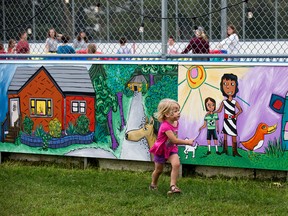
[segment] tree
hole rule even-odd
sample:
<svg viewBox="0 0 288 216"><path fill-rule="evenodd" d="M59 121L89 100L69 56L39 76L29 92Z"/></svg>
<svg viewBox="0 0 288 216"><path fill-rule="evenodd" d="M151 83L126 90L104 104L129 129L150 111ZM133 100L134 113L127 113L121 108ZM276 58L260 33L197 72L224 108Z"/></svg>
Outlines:
<svg viewBox="0 0 288 216"><path fill-rule="evenodd" d="M113 94L115 94L117 97L119 108L121 120L121 129L125 128L126 123L124 117L122 99L123 95L126 91L126 87L127 83L136 69L137 65L105 65L104 67L106 71L107 77L107 85Z"/></svg>
<svg viewBox="0 0 288 216"><path fill-rule="evenodd" d="M176 102L178 98L177 93L178 84L177 86L177 76L164 75L160 81L159 81L154 85L149 88L147 93L146 96L145 102L147 110L147 114L150 116L154 116L152 115L157 111L157 107L160 101L161 100L165 98L170 98L176 100Z"/></svg>
<svg viewBox="0 0 288 216"><path fill-rule="evenodd" d="M91 78L94 88L96 92L96 102L95 106L96 112L96 123L104 124L108 124L108 129L110 133L112 145L112 149L115 150L119 145L117 140L116 139L114 132L112 120L112 112L116 112L117 110L117 100L115 96L109 88L107 84L107 76L104 69L102 65L92 65L89 71L89 74Z"/></svg>
<svg viewBox="0 0 288 216"><path fill-rule="evenodd" d="M177 74L177 66L175 65L141 65L139 66L141 71L144 75L149 75L149 86L155 85L154 84L155 80L154 81L154 76L157 75L161 75L173 73L173 72Z"/></svg>

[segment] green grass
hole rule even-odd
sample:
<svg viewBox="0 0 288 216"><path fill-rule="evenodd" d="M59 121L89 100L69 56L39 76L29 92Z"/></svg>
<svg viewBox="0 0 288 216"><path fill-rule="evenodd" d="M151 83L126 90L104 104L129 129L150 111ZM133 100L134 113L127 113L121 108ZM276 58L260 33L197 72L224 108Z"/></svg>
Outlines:
<svg viewBox="0 0 288 216"><path fill-rule="evenodd" d="M229 179L221 177L214 178L192 177L186 177L179 179L178 185L184 193L167 198L167 192L169 184L169 176L165 174L160 177L159 191L149 191L148 186L150 182L151 173L145 172L112 171L98 169L91 167L85 170L77 169L67 169L54 165L44 165L32 166L26 163L17 163L8 161L0 165L0 208L1 216L12 215L105 215L287 215L288 209L288 187L287 182L283 182L261 181L242 179Z"/></svg>

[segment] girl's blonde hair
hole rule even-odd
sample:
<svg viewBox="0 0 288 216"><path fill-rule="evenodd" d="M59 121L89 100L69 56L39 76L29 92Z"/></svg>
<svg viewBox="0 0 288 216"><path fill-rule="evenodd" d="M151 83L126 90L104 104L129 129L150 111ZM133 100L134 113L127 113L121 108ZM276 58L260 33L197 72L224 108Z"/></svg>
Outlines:
<svg viewBox="0 0 288 216"><path fill-rule="evenodd" d="M166 119L165 114L167 114L171 112L175 106L175 105L179 107L180 107L179 103L173 99L165 98L166 99L162 99L158 105L157 111L158 112L154 113L154 117L160 122L162 122Z"/></svg>

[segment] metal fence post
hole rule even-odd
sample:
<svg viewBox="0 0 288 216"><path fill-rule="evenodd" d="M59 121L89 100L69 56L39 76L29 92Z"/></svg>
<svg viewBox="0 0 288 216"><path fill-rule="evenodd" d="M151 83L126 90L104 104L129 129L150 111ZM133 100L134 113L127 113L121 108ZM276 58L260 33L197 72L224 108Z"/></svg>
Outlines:
<svg viewBox="0 0 288 216"><path fill-rule="evenodd" d="M275 0L275 39L279 38L278 37L278 0Z"/></svg>
<svg viewBox="0 0 288 216"><path fill-rule="evenodd" d="M106 18L106 25L107 29L106 27L107 33L107 41L109 44L110 40L110 34L109 29L110 25L110 21L109 18L110 20L109 12L110 14L109 9L109 1L107 0L106 3L106 15L107 13Z"/></svg>
<svg viewBox="0 0 288 216"><path fill-rule="evenodd" d="M33 36L33 43L35 43L36 39L36 32L35 34L36 30L35 19L36 19L35 14L35 0L32 0L32 14L33 18L32 22L33 28L32 26Z"/></svg>
<svg viewBox="0 0 288 216"><path fill-rule="evenodd" d="M168 14L167 9L167 0L162 0L161 3L162 12L161 21L162 37L162 58L166 58L165 57L167 53L167 35L168 27L167 29L168 25L167 14Z"/></svg>
<svg viewBox="0 0 288 216"><path fill-rule="evenodd" d="M4 1L6 0L2 0L2 5L3 15L2 20L3 18L3 41L5 44L6 40L6 29L5 14L5 2Z"/></svg>
<svg viewBox="0 0 288 216"><path fill-rule="evenodd" d="M245 18L246 20L245 13L245 3L243 3L242 10L242 38L244 43L245 39L246 31L245 26Z"/></svg>
<svg viewBox="0 0 288 216"><path fill-rule="evenodd" d="M176 31L176 41L178 41L179 35L179 29L178 14L178 0L176 0L175 3L175 17Z"/></svg>
<svg viewBox="0 0 288 216"><path fill-rule="evenodd" d="M141 6L141 15L142 13L141 20L141 25L144 21L144 2L145 1L141 0L140 4ZM145 41L144 40L144 32L145 32L144 30L141 34L141 42Z"/></svg>
<svg viewBox="0 0 288 216"><path fill-rule="evenodd" d="M212 0L209 0L209 14L210 12L209 17L209 37L212 42L212 13L211 15L212 7Z"/></svg>
<svg viewBox="0 0 288 216"><path fill-rule="evenodd" d="M227 21L227 8L224 7L227 7L227 0L221 0L221 8L225 8L226 9L222 9L221 12L221 39L224 40L222 39L226 38L227 33L226 35Z"/></svg>
<svg viewBox="0 0 288 216"><path fill-rule="evenodd" d="M73 34L72 32L74 38L75 34L75 2L76 1L72 0L72 30Z"/></svg>

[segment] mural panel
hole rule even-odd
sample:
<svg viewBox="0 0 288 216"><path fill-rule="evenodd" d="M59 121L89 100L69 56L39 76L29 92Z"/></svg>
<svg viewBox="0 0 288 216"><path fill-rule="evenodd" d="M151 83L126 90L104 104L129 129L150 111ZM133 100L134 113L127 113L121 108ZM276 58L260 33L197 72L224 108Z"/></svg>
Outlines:
<svg viewBox="0 0 288 216"><path fill-rule="evenodd" d="M180 147L180 153L181 163L218 166L243 167L278 170L288 170L288 125L287 121L288 113L288 67L269 67L265 66L261 67L219 66L205 66L179 65L178 100L182 107L179 132L179 136L183 137L187 137L195 139L195 143L193 148Z"/></svg>
<svg viewBox="0 0 288 216"><path fill-rule="evenodd" d="M155 131L158 124L152 117L160 100L166 97L177 99L177 87L178 69L177 65L86 65L82 66L72 65L67 66L53 65L9 65L2 64L0 69L1 73L1 102L3 109L1 109L1 136L0 151L45 154L106 158L151 161L149 150L156 138Z"/></svg>
<svg viewBox="0 0 288 216"><path fill-rule="evenodd" d="M179 146L179 154L182 164L188 164L282 170L288 170L288 108L287 67L265 66L252 66L248 67L232 66L171 65L152 65L142 64L120 65L114 64L96 65L65 65L55 64L40 65L0 64L0 89L1 109L0 113L1 131L0 151L42 154L148 161L152 160L149 150L156 139L159 122L152 117L161 98L170 98L178 100L181 106L179 137L196 139L193 146Z"/></svg>

